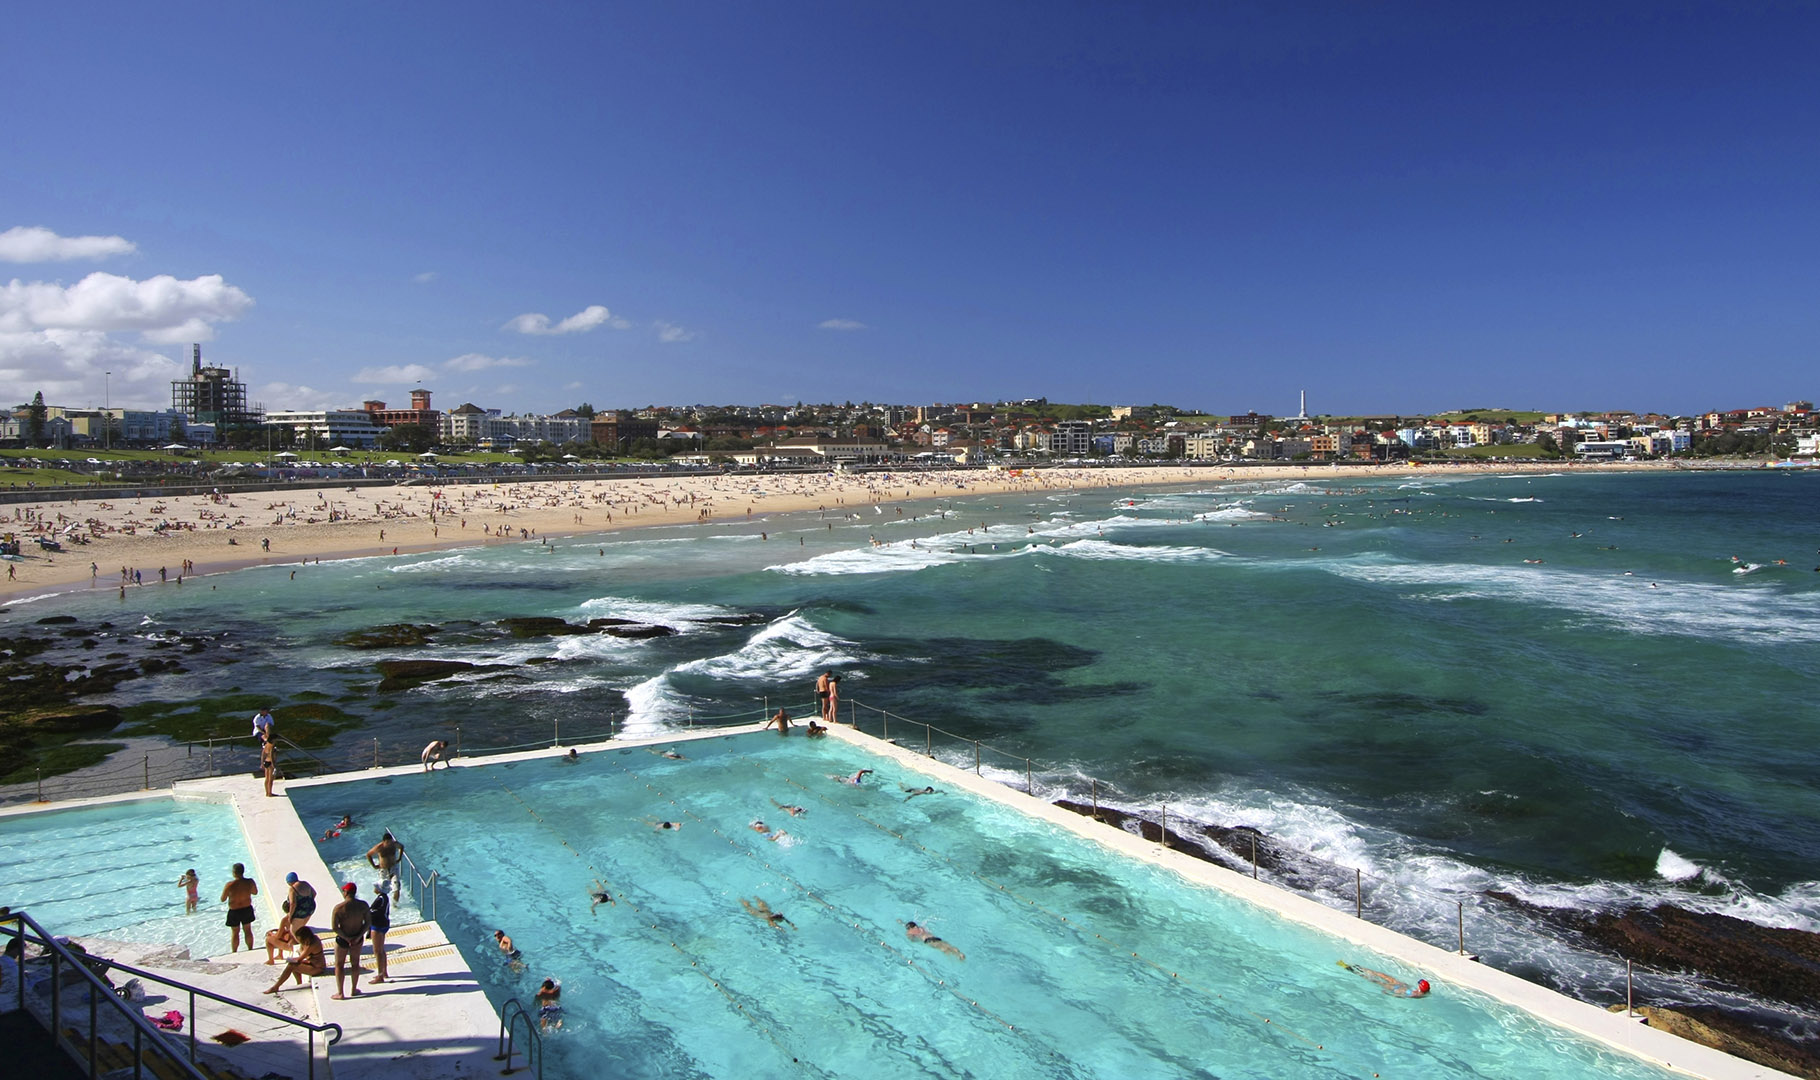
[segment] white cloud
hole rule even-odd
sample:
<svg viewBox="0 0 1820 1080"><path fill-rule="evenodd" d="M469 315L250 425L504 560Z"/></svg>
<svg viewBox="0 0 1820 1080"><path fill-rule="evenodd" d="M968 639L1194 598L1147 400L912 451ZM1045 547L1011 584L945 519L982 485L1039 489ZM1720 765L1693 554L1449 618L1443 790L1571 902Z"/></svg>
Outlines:
<svg viewBox="0 0 1820 1080"><path fill-rule="evenodd" d="M678 343L690 341L695 337L695 332L676 325L661 321L657 321L653 324L656 329L659 342L664 343Z"/></svg>
<svg viewBox="0 0 1820 1080"><path fill-rule="evenodd" d="M136 252L136 245L120 236L96 236L62 237L48 228L16 226L0 234L0 261L19 263L97 259Z"/></svg>
<svg viewBox="0 0 1820 1080"><path fill-rule="evenodd" d="M208 275L185 281L164 274L143 281L96 271L70 287L51 282L23 282L16 278L0 289L0 331L61 330L141 331L149 341L168 342L212 339L211 323L235 319L253 305L253 300L239 288L226 284L221 275Z"/></svg>
<svg viewBox="0 0 1820 1080"><path fill-rule="evenodd" d="M409 364L363 368L352 377L351 381L358 384L374 384L385 385L410 384L434 379L437 373L433 368L419 364Z"/></svg>
<svg viewBox="0 0 1820 1080"><path fill-rule="evenodd" d="M274 381L254 388L252 399L275 409L308 410L332 410L349 408L351 404L342 393L318 389L307 385Z"/></svg>
<svg viewBox="0 0 1820 1080"><path fill-rule="evenodd" d="M216 274L183 281L166 275L140 281L98 271L73 284L13 281L0 286L0 385L44 391L48 402L76 406L98 405L103 402L137 408L169 408L169 381L183 373L184 361L142 346L211 340L215 323L236 318L254 304L248 295ZM141 345L128 344L113 335L137 331Z"/></svg>
<svg viewBox="0 0 1820 1080"><path fill-rule="evenodd" d="M583 384L579 381L572 381L564 385L564 390L576 390L581 388Z"/></svg>
<svg viewBox="0 0 1820 1080"><path fill-rule="evenodd" d="M830 318L818 324L818 328L826 330L847 331L854 331L868 329L867 325L855 320L836 318Z"/></svg>
<svg viewBox="0 0 1820 1080"><path fill-rule="evenodd" d="M591 305L576 314L553 324L548 316L540 313L522 314L507 322L503 328L529 335L556 335L589 331L610 321L612 317L608 309L601 305Z"/></svg>
<svg viewBox="0 0 1820 1080"><path fill-rule="evenodd" d="M495 357L474 353L461 355L444 362L441 366L447 371L471 372L501 367L525 367L534 363L531 359L523 357Z"/></svg>
<svg viewBox="0 0 1820 1080"><path fill-rule="evenodd" d="M418 284L428 284L436 280L440 275L434 271L426 271L413 276L412 281Z"/></svg>
<svg viewBox="0 0 1820 1080"><path fill-rule="evenodd" d="M614 316L608 320L607 325L611 328L617 330L628 330L633 327L633 323L628 319L618 316Z"/></svg>

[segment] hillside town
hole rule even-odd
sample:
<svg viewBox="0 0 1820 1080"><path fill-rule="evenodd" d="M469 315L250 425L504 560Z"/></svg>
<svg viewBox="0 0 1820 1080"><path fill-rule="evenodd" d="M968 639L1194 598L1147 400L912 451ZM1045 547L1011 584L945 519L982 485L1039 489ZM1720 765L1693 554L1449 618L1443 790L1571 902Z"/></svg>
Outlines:
<svg viewBox="0 0 1820 1080"><path fill-rule="evenodd" d="M412 389L407 408L374 398L344 409L267 408L250 403L237 371L204 365L196 345L189 377L171 382L171 407L159 410L77 407L45 402L40 395L0 416L0 447L248 449L287 458L385 449L423 455L483 451L674 459L678 464L764 466L917 462L965 466L997 461L1119 459L1294 462L1399 461L1431 455L1569 457L1585 460L1635 460L1741 454L1812 457L1820 452L1820 430L1812 402L1715 410L1691 417L1626 411L1533 413L1481 408L1438 415L1310 416L1305 392L1295 415L1243 414L1213 415L1167 405L1062 405L1038 397L1013 401L936 404L652 405L636 409L598 410L585 403L549 414L514 413L470 402L439 411L428 388Z"/></svg>

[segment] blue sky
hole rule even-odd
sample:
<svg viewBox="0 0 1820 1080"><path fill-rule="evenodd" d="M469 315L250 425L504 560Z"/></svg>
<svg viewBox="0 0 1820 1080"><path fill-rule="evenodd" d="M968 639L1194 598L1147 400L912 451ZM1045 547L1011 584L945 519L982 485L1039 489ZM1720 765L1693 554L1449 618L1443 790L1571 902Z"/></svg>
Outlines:
<svg viewBox="0 0 1820 1080"><path fill-rule="evenodd" d="M0 251L0 397L161 406L192 339L273 409L402 400L420 381L444 408L467 401L514 411L676 402L945 401L1025 397L1290 413L1303 387L1315 411L1370 413L1472 407L1696 411L1812 398L1820 309L1820 7L1752 4L678 3L625 5L31 5L8 15Z"/></svg>

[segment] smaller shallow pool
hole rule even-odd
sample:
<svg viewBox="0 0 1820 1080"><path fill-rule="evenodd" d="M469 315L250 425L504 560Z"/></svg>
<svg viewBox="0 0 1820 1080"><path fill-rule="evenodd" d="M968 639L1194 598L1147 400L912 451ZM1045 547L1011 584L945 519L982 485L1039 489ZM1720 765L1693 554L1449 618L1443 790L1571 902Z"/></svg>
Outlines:
<svg viewBox="0 0 1820 1080"><path fill-rule="evenodd" d="M163 798L0 817L0 903L26 912L51 933L109 938L139 943L182 945L199 958L230 950L224 905L217 900L235 862L252 863L237 817L229 805ZM198 911L192 915L184 914L185 891L176 882L191 867L200 878ZM270 928L263 906L257 929Z"/></svg>

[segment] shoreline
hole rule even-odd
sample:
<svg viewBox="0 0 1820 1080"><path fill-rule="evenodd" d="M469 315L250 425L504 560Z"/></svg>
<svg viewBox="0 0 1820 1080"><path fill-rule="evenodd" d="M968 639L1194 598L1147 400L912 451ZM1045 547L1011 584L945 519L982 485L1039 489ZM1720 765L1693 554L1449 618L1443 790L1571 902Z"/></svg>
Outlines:
<svg viewBox="0 0 1820 1080"><path fill-rule="evenodd" d="M22 543L22 557L4 561L10 572L0 583L0 606L94 589L136 587L263 566L427 553L535 539L597 535L639 527L761 522L776 514L981 495L1286 481L1339 483L1398 476L1535 473L1596 468L1601 472L1682 471L1671 463L1499 462L1494 464L1190 466L882 473L753 474L577 480L539 479L481 485L350 487L334 483L268 492L72 500L64 493L0 512L0 532L16 532ZM43 534L64 541L63 552L42 551L33 539ZM87 544L68 541L71 533L91 538Z"/></svg>

